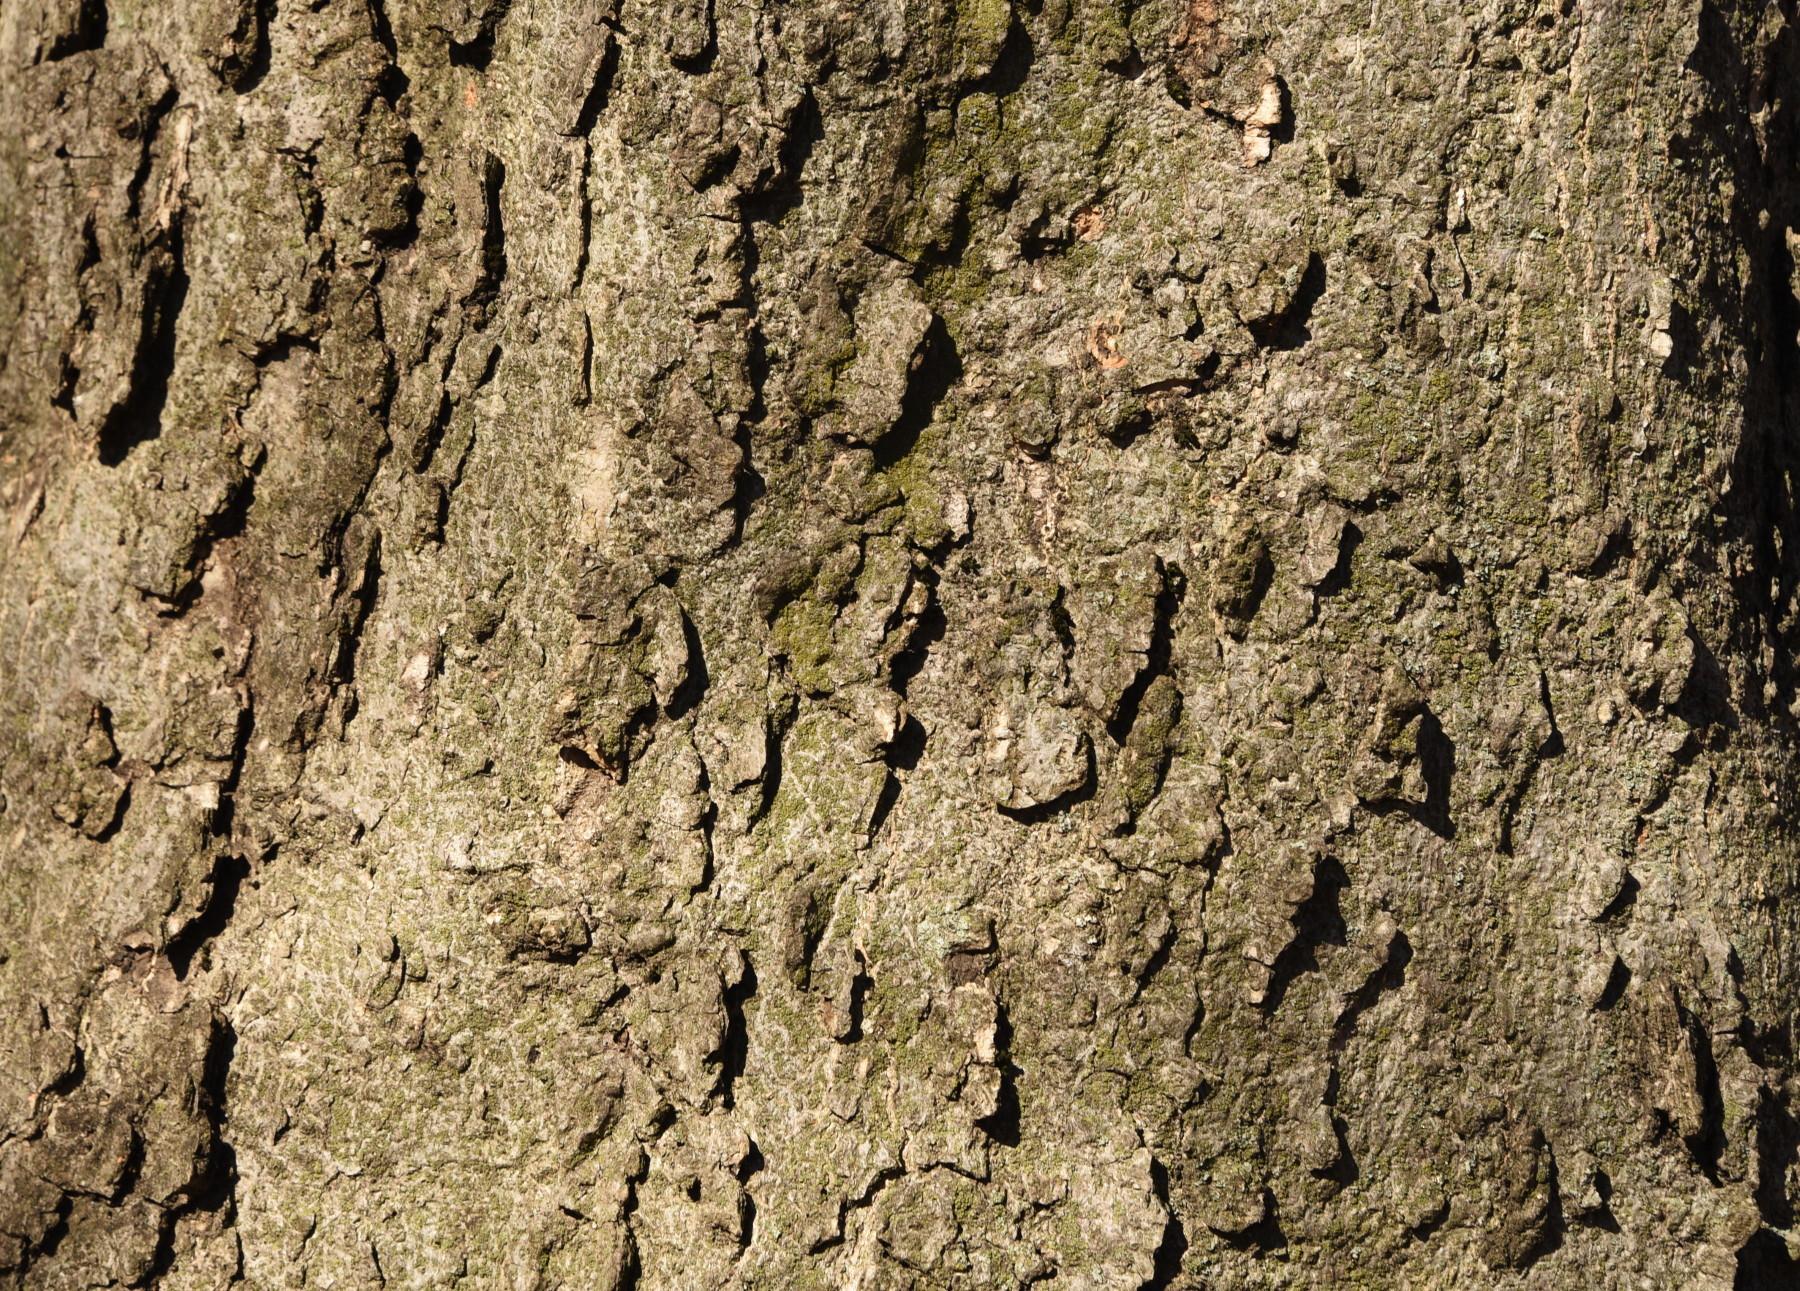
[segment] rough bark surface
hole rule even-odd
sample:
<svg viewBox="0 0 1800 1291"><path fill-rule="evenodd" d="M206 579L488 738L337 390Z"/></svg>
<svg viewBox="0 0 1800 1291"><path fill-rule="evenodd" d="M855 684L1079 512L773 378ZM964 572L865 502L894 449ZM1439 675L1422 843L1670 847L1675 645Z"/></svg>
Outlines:
<svg viewBox="0 0 1800 1291"><path fill-rule="evenodd" d="M1795 834L1800 35L1788 0L13 0L0 2L0 1282L7 1286L670 1288L1786 1287L1796 1285L1800 843Z"/></svg>

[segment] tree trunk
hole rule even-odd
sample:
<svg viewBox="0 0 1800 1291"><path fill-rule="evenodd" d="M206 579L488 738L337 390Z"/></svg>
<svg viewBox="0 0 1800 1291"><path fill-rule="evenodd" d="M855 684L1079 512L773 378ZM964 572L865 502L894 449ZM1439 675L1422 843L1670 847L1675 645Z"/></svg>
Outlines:
<svg viewBox="0 0 1800 1291"><path fill-rule="evenodd" d="M1787 1287L1800 1284L1796 713L1800 40L1792 0L510 0L0 0L0 857L0 1280L5 1286L671 1288Z"/></svg>

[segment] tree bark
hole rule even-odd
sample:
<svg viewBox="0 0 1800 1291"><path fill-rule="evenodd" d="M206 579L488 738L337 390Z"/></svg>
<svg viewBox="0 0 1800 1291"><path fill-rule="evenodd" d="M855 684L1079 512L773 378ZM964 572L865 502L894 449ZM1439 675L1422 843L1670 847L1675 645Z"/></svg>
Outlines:
<svg viewBox="0 0 1800 1291"><path fill-rule="evenodd" d="M0 900L0 1280L5 1286L675 1288L1783 1287L1797 1284L1796 639L1800 46L1792 0L861 0L0 0Z"/></svg>

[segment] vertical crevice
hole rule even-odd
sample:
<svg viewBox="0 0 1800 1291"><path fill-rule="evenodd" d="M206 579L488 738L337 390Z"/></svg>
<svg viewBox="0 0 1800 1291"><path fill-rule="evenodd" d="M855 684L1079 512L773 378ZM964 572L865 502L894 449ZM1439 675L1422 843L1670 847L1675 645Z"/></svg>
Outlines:
<svg viewBox="0 0 1800 1291"><path fill-rule="evenodd" d="M746 1004L756 993L759 985L753 964L746 954L743 975L737 983L726 988L723 994L723 1002L727 1020L726 1031L720 1054L721 1071L719 1088L723 1106L729 1110L734 1104L734 1085L747 1068L748 1042Z"/></svg>
<svg viewBox="0 0 1800 1291"><path fill-rule="evenodd" d="M47 61L57 61L79 53L103 48L108 34L109 14L105 0L78 0L69 16L67 28L52 40L46 54Z"/></svg>
<svg viewBox="0 0 1800 1291"><path fill-rule="evenodd" d="M133 449L160 436L162 418L175 365L178 321L186 300L190 282L184 266L181 232L178 221L169 231L170 265L162 282L147 290L145 321L128 398L102 423L97 435L99 460L106 466L121 466Z"/></svg>

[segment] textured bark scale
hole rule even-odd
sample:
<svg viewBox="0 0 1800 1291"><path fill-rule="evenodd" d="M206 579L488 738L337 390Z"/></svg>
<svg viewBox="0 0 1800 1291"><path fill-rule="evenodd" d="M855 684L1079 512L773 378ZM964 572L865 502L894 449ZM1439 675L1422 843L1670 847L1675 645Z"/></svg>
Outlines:
<svg viewBox="0 0 1800 1291"><path fill-rule="evenodd" d="M1790 1287L1800 1255L1800 841L1794 830L1800 634L1800 43L1792 0L308 0L0 0L0 932L0 1286L19 1287L857 1288Z"/></svg>

